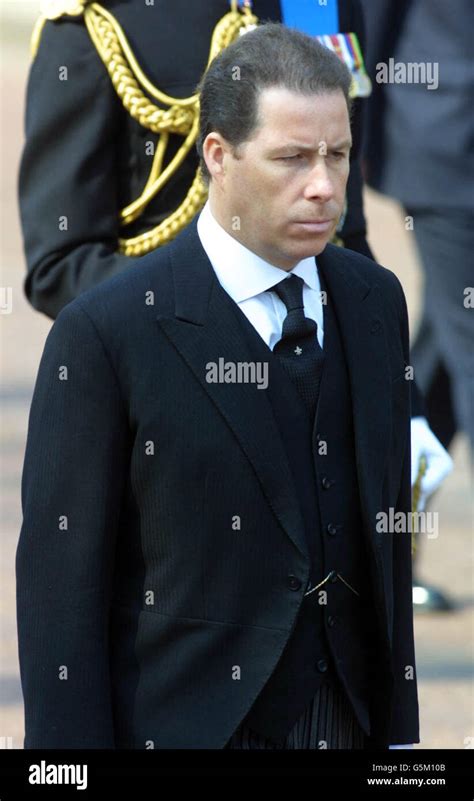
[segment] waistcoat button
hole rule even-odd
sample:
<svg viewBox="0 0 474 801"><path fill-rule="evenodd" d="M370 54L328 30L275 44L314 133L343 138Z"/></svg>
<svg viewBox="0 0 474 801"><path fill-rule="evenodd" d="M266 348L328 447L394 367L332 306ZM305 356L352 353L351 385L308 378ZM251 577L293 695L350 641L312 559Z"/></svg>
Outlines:
<svg viewBox="0 0 474 801"><path fill-rule="evenodd" d="M324 659L320 659L317 663L316 668L317 666L318 671L322 673L327 671L328 669L328 664L326 660Z"/></svg>
<svg viewBox="0 0 474 801"><path fill-rule="evenodd" d="M288 585L291 590L295 591L299 590L301 586L301 582L295 575L291 574L288 577Z"/></svg>
<svg viewBox="0 0 474 801"><path fill-rule="evenodd" d="M335 524L329 523L327 526L327 533L333 536L337 533L337 528Z"/></svg>

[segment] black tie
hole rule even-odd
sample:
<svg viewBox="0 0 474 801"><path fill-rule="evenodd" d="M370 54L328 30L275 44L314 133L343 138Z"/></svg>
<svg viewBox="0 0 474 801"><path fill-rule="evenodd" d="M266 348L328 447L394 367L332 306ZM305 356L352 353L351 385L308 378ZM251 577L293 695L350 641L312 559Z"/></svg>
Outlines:
<svg viewBox="0 0 474 801"><path fill-rule="evenodd" d="M304 315L303 292L303 279L294 274L292 274L271 288L281 299L285 304L288 313L283 323L282 332L282 337L275 346L273 352L280 360L288 372L303 400L312 418L315 414L324 360L324 355L317 338L317 323Z"/></svg>

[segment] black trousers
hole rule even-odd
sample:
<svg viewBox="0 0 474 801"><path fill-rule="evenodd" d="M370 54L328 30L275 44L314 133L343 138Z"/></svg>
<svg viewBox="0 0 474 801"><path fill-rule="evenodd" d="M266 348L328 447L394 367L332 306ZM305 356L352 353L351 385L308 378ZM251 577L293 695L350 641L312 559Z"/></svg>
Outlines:
<svg viewBox="0 0 474 801"><path fill-rule="evenodd" d="M241 723L224 748L241 749L365 749L366 734L360 726L342 687L324 683L317 691L309 706L283 741L275 742L258 734Z"/></svg>

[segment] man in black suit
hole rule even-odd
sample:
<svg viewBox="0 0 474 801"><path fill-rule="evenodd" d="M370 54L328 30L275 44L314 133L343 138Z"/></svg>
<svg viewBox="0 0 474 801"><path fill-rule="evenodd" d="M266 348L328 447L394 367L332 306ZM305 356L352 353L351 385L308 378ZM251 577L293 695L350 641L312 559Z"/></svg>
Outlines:
<svg viewBox="0 0 474 801"><path fill-rule="evenodd" d="M62 309L47 339L32 402L22 488L24 519L17 554L19 652L26 721L25 748L385 748L419 741L411 588L410 481L410 383L404 379L408 356L408 322L404 293L396 276L363 256L328 244L343 208L350 154L349 73L335 55L309 37L278 25L266 25L241 37L214 61L202 82L199 151L210 182L209 202L199 217L170 244L140 259L140 269L127 271L86 292Z"/></svg>

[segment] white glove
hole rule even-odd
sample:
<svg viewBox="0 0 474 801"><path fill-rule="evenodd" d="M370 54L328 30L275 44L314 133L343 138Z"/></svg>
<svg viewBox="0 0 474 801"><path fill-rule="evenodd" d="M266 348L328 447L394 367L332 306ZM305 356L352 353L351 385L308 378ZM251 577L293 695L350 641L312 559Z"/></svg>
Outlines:
<svg viewBox="0 0 474 801"><path fill-rule="evenodd" d="M427 460L427 469L421 481L421 491L417 511L423 511L427 499L440 485L453 468L453 461L449 454L431 430L425 417L418 416L411 419L411 482L413 487L418 473L420 457L424 454Z"/></svg>

